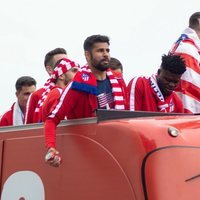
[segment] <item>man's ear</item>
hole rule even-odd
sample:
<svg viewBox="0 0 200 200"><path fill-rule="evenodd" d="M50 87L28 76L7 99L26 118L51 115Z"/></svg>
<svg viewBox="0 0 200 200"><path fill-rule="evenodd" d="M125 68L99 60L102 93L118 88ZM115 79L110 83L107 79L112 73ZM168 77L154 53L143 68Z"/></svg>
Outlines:
<svg viewBox="0 0 200 200"><path fill-rule="evenodd" d="M17 90L15 93L16 97L18 97L19 92Z"/></svg>
<svg viewBox="0 0 200 200"><path fill-rule="evenodd" d="M59 78L60 80L64 80L65 78L64 74L60 75Z"/></svg>
<svg viewBox="0 0 200 200"><path fill-rule="evenodd" d="M161 72L161 69L159 68L157 71L158 76Z"/></svg>
<svg viewBox="0 0 200 200"><path fill-rule="evenodd" d="M51 66L45 66L47 72L50 76L52 74L53 70Z"/></svg>
<svg viewBox="0 0 200 200"><path fill-rule="evenodd" d="M86 51L84 52L86 60L89 61L91 58L90 52L88 51Z"/></svg>

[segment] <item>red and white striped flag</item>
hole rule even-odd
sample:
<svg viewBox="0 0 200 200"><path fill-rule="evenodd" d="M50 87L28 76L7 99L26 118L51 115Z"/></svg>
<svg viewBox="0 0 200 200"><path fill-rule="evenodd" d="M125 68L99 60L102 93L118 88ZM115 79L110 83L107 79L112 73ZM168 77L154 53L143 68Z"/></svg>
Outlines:
<svg viewBox="0 0 200 200"><path fill-rule="evenodd" d="M173 46L169 53L181 55L184 58L187 68L186 72L182 75L181 79L180 84L176 91L182 100L184 107L184 112L189 113L200 113L200 40L198 36L194 30L190 28L186 28L183 33Z"/></svg>

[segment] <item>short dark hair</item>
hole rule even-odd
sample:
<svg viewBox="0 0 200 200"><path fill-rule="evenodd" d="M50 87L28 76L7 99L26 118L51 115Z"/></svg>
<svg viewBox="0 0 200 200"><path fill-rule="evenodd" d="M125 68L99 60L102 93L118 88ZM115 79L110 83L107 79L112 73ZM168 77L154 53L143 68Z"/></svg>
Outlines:
<svg viewBox="0 0 200 200"><path fill-rule="evenodd" d="M173 54L165 55L165 53L162 57L162 59L161 68L169 71L172 73L179 75L183 74L186 70L186 67L184 59L181 56Z"/></svg>
<svg viewBox="0 0 200 200"><path fill-rule="evenodd" d="M21 90L23 86L32 86L32 85L36 86L36 80L33 78L29 76L23 76L19 78L18 78L15 84L16 91L20 91Z"/></svg>
<svg viewBox="0 0 200 200"><path fill-rule="evenodd" d="M114 70L117 69L121 69L121 71L123 71L123 67L120 61L117 59L113 57L110 58L109 67Z"/></svg>
<svg viewBox="0 0 200 200"><path fill-rule="evenodd" d="M195 12L194 15L193 13L189 19L189 27L195 30L200 30L200 24L199 19L200 21L200 12Z"/></svg>
<svg viewBox="0 0 200 200"><path fill-rule="evenodd" d="M89 51L90 52L92 50L95 43L100 43L98 42L103 43L108 43L108 45L110 45L109 40L110 40L108 36L102 35L93 35L88 37L87 37L85 41L84 40L84 44L83 46L85 51Z"/></svg>
<svg viewBox="0 0 200 200"><path fill-rule="evenodd" d="M58 54L67 54L66 50L63 48L56 48L50 51L45 55L44 64L45 66L49 66L48 65L52 67L55 67L53 66L54 64L52 60L53 56L57 55Z"/></svg>

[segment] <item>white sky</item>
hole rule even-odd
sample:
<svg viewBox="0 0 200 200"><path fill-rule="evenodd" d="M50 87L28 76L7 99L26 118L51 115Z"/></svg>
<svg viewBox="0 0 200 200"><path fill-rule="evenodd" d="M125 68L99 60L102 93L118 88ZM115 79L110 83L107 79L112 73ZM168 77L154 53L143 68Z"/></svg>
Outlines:
<svg viewBox="0 0 200 200"><path fill-rule="evenodd" d="M57 0L0 0L0 69L1 73L0 84L1 88L0 105L0 114L10 108L12 104L16 99L15 94L15 81L21 76L27 75L31 76L37 80L37 89L44 84L48 77L43 64L45 54L49 51L57 47L62 47L67 50L69 58L81 64L85 64L85 60L83 52L83 43L86 37L95 34L100 34L110 36L110 42L111 56L118 58L122 63L124 67L124 77L127 83L130 79L136 75L149 75L157 71L161 60L161 55L168 52L172 44L187 26L190 15L199 10L200 4L199 0L190 0L189 2L181 0L122 0Z"/></svg>

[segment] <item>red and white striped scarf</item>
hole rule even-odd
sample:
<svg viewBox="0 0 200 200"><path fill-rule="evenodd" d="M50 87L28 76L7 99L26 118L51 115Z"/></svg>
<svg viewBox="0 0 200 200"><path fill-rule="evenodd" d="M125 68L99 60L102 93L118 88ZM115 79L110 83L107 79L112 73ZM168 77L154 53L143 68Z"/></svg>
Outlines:
<svg viewBox="0 0 200 200"><path fill-rule="evenodd" d="M148 79L150 80L150 84L155 97L157 98L158 104L158 108L160 112L173 112L174 108L172 101L171 95L169 96L165 99L157 84L156 77L157 76L153 75Z"/></svg>
<svg viewBox="0 0 200 200"><path fill-rule="evenodd" d="M62 75L72 68L74 67L78 67L80 66L76 63L66 58L62 58L64 59L61 59L57 66L54 69L53 74L52 72L51 76L44 85L43 88L46 90L42 93L41 97L38 102L37 106L35 110L36 113L40 111L40 108L43 104L46 99L48 94L52 89L55 85L56 81L58 78L58 77Z"/></svg>
<svg viewBox="0 0 200 200"><path fill-rule="evenodd" d="M123 91L119 83L118 78L117 80L110 69L109 68L106 72L107 77L108 77L111 84L113 97L114 97L114 109L120 110L124 110L125 108L125 97L123 93ZM95 78L93 73L92 73L90 68L87 65L81 68L83 74L86 73L88 74L89 72L89 76L87 77L92 77L91 80L96 80L96 78ZM98 84L96 83L92 84L95 86Z"/></svg>
<svg viewBox="0 0 200 200"><path fill-rule="evenodd" d="M126 109L125 108L125 98L121 87L120 86L119 82L118 81L114 76L111 70L107 70L107 72L106 73L110 81L112 88L112 90L114 98L115 105L115 109L122 110Z"/></svg>

